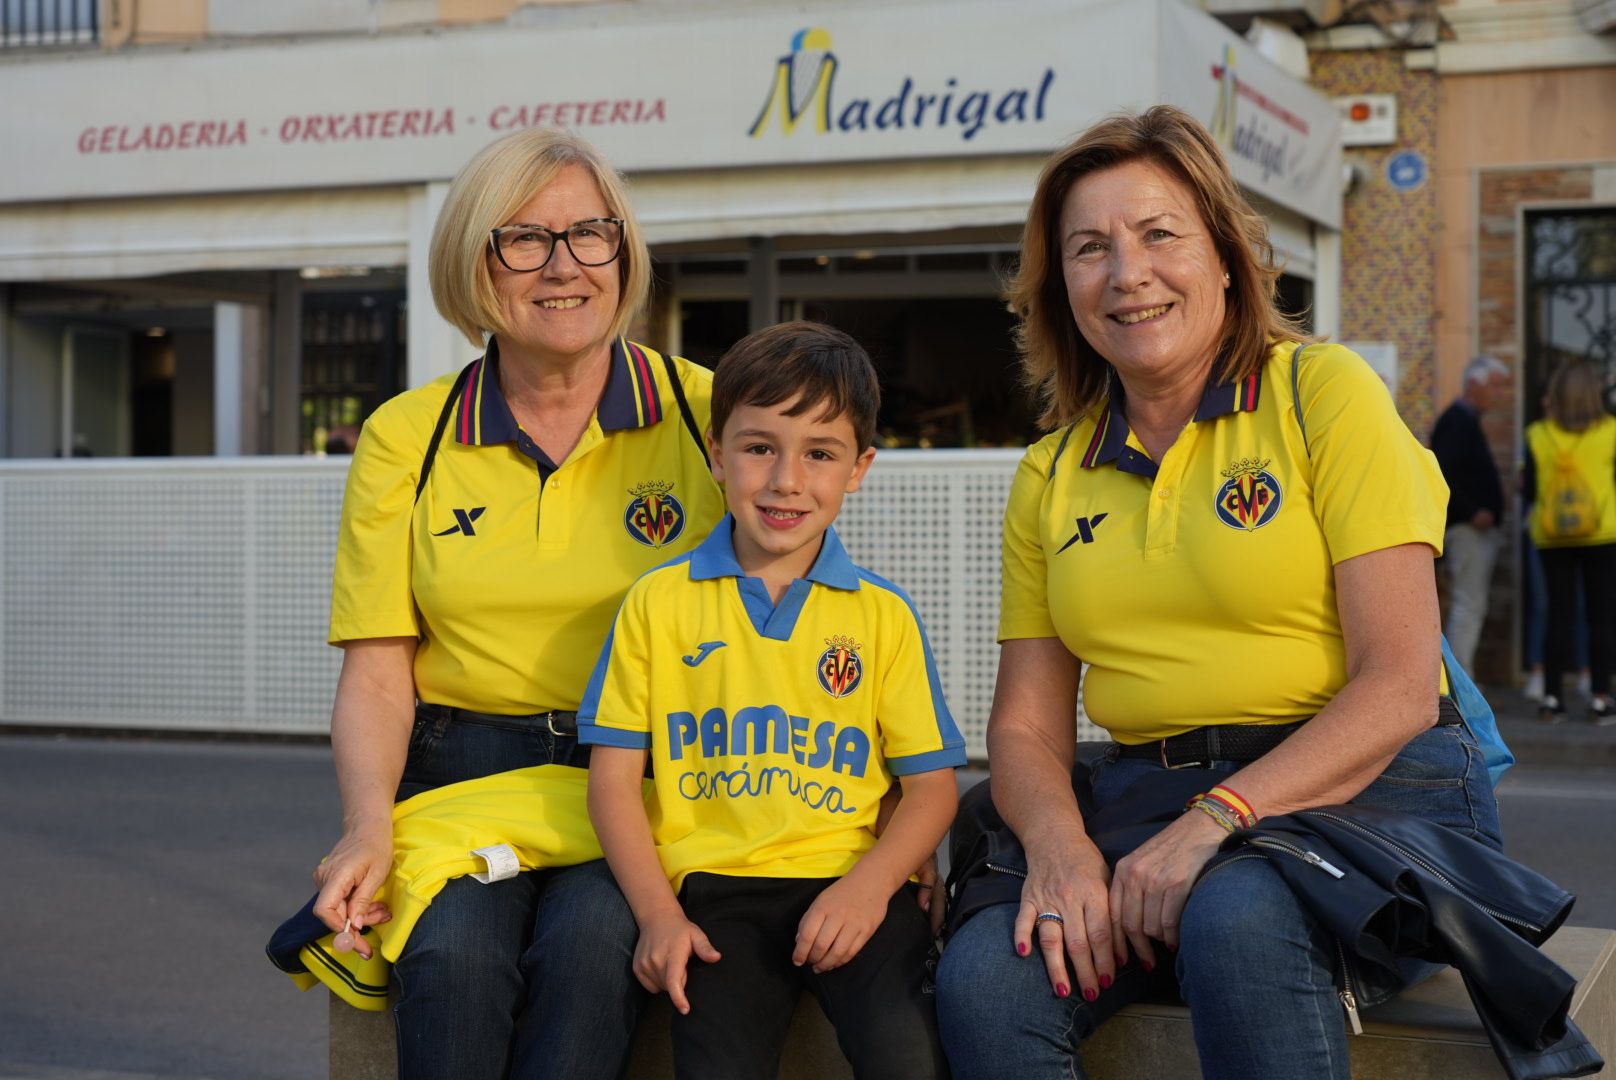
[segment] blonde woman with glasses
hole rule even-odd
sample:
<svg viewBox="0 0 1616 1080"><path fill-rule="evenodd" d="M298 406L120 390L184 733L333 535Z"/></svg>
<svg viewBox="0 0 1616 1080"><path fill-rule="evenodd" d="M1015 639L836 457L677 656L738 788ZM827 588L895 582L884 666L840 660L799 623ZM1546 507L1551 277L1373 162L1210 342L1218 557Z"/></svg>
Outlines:
<svg viewBox="0 0 1616 1080"><path fill-rule="evenodd" d="M708 423L711 378L705 369L628 340L625 331L648 297L649 253L619 178L592 146L565 130L535 128L505 137L477 154L451 185L431 242L430 277L437 309L483 354L456 373L396 397L368 419L355 448L343 509L329 636L345 653L333 711L332 742L344 812L342 835L316 874L315 914L331 929L362 928L385 917L373 898L393 867L393 803L428 790L541 764L587 767L589 748L577 744L575 711L623 594L639 574L696 546L725 510L699 438ZM488 885L465 877L450 880L412 931L392 970L401 1078L615 1077L623 1070L644 994L629 967L637 934L633 918L603 861L561 869L530 870Z"/></svg>

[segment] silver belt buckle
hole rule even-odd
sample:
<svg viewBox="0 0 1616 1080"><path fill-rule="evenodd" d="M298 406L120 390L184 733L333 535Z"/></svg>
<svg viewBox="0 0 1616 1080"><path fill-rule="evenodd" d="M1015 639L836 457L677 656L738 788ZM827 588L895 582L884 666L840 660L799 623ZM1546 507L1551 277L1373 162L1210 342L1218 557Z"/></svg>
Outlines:
<svg viewBox="0 0 1616 1080"><path fill-rule="evenodd" d="M561 737L565 737L566 733L558 730L555 726L554 719L556 714L554 710L544 713L543 715L547 729L552 736Z"/></svg>

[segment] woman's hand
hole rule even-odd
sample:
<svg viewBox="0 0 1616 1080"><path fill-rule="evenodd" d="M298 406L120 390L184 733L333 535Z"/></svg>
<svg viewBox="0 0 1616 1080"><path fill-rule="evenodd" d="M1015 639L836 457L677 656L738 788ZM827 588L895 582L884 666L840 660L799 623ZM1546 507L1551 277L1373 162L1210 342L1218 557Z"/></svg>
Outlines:
<svg viewBox="0 0 1616 1080"><path fill-rule="evenodd" d="M702 930L691 922L676 905L655 918L648 919L641 929L632 962L633 971L642 985L651 993L667 992L674 1007L684 1016L691 1011L685 992L689 960L692 955L707 963L716 963L722 957Z"/></svg>
<svg viewBox="0 0 1616 1080"><path fill-rule="evenodd" d="M1079 832L1061 843L1046 845L1046 851L1028 851L1029 873L1023 887L1021 904L1014 927L1013 941L1018 955L1027 956L1035 945L1041 951L1054 994L1062 999L1071 993L1068 958L1085 1001L1095 1001L1100 991L1111 986L1117 967L1127 960L1120 937L1114 934L1109 892L1110 872L1102 856L1086 836ZM1062 921L1036 919L1042 913L1059 913Z"/></svg>
<svg viewBox="0 0 1616 1080"><path fill-rule="evenodd" d="M1228 833L1208 815L1198 811L1189 811L1118 863L1110 885L1111 922L1117 941L1130 945L1148 971L1156 963L1150 939L1158 939L1174 950L1178 947L1180 917L1193 883Z"/></svg>
<svg viewBox="0 0 1616 1080"><path fill-rule="evenodd" d="M373 899L391 872L393 853L391 821L355 826L347 831L313 872L319 891L312 911L328 928L339 933L386 921L390 916L384 905L376 904ZM370 956L370 945L357 934L352 940L356 951L367 960Z"/></svg>

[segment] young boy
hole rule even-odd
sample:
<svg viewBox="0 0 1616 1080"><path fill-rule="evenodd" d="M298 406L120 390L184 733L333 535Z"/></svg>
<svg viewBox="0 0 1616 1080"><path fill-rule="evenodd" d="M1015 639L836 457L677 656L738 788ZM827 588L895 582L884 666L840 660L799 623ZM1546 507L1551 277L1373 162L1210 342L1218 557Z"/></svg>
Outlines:
<svg viewBox="0 0 1616 1080"><path fill-rule="evenodd" d="M727 353L714 376L710 441L713 474L725 487L730 513L695 551L643 576L628 593L579 711L579 738L592 746L588 802L604 851L640 926L633 970L649 991L667 991L674 1005L674 1059L680 1077L773 1077L796 998L805 986L818 996L860 1078L946 1076L931 999L921 992L931 932L908 876L934 851L954 816L957 798L953 769L965 762L964 742L947 709L924 632L906 594L851 562L832 527L845 494L857 491L871 464L879 388L869 358L851 337L822 325L790 322L750 335ZM877 814L895 775L903 795L878 839ZM641 782L648 751L653 765L654 797L642 801Z"/></svg>

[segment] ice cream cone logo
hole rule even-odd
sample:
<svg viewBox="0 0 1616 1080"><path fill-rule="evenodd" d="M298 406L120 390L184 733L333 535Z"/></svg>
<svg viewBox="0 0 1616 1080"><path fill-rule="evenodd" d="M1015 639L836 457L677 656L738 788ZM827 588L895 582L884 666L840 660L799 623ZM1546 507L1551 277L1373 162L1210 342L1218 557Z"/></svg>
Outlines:
<svg viewBox="0 0 1616 1080"><path fill-rule="evenodd" d="M792 37L791 52L777 59L767 98L748 134L759 138L767 129L771 116L778 113L783 134L792 135L801 119L810 117L818 134L830 130L831 94L837 63L829 33L821 28L803 28Z"/></svg>

